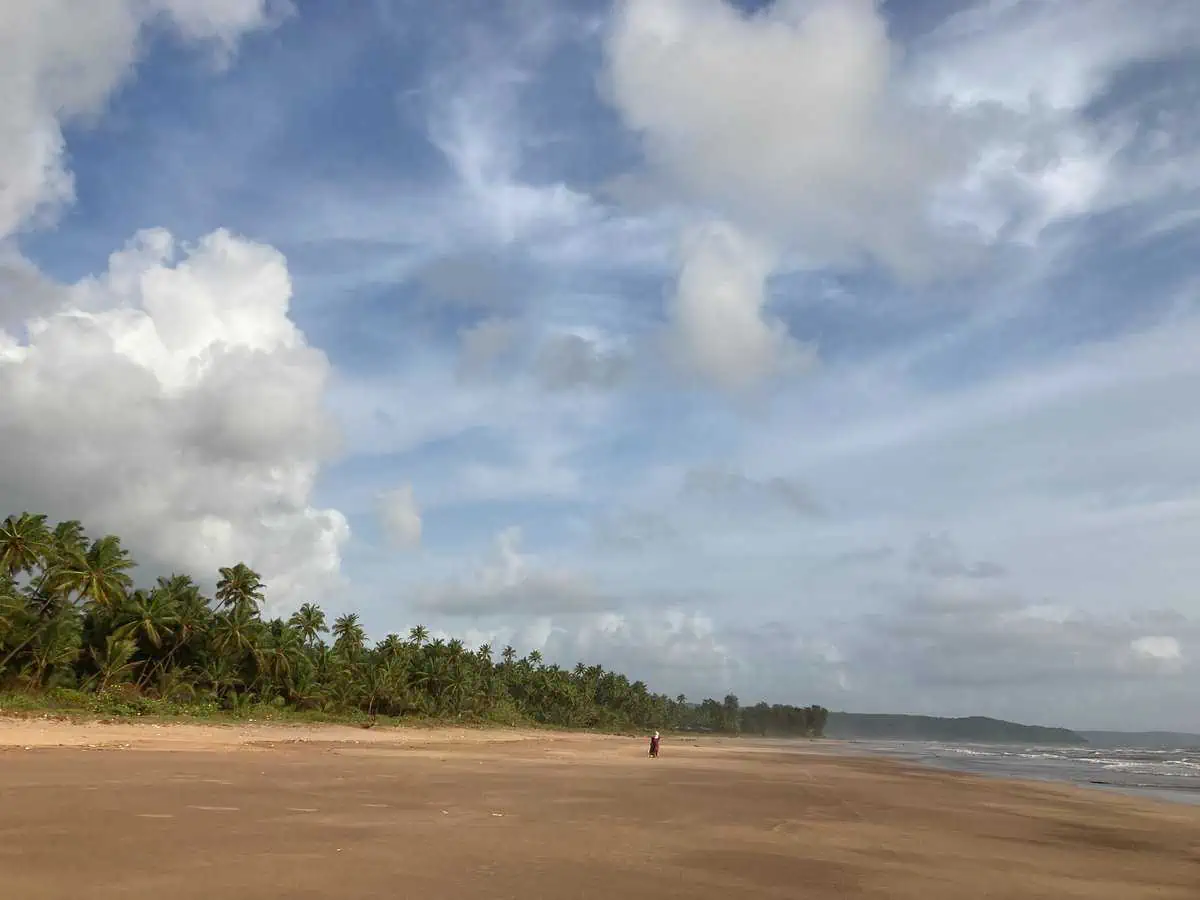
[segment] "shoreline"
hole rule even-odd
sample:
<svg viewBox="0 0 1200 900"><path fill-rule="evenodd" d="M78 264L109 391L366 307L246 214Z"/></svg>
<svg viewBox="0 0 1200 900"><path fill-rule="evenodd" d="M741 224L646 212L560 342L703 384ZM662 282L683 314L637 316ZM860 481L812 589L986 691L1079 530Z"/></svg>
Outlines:
<svg viewBox="0 0 1200 900"><path fill-rule="evenodd" d="M586 731L574 731L482 724L419 724L365 728L349 724L263 721L196 722L190 721L134 721L68 717L53 715L13 716L0 712L0 752L59 749L173 752L223 752L309 745L339 748L417 749L432 746L448 749L484 749L491 745L541 744L551 748L573 750L588 749L640 759L643 736ZM937 777L983 785L1008 784L1058 795L1072 794L1186 808L1190 803L1110 785L1024 776L1015 773L973 771L862 746L860 742L836 739L796 740L684 733L667 735L664 752L684 755L692 760L792 756L837 767L854 768L858 762L874 768L891 769L919 778Z"/></svg>

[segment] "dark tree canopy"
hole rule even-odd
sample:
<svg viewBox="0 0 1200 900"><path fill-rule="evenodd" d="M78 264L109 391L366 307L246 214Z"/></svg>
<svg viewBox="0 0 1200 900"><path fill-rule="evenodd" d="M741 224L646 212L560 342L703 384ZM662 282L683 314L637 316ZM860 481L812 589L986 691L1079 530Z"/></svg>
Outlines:
<svg viewBox="0 0 1200 900"><path fill-rule="evenodd" d="M503 647L496 660L492 646L469 650L460 640L432 640L423 624L371 644L357 614L347 613L330 622L319 606L307 602L287 618L263 619L266 591L260 575L242 562L219 569L214 598L206 598L189 575L164 576L148 587L134 586L134 561L115 535L89 539L79 521L68 521L51 528L45 516L24 513L0 521L0 687L35 693L61 688L129 699L151 699L237 711L255 703L341 715L432 716L616 730L659 728L776 735L821 736L828 712L820 707L758 706L743 709L735 695L696 704L652 692L645 683L582 661L569 670L544 662L538 650L520 658L512 647Z"/></svg>

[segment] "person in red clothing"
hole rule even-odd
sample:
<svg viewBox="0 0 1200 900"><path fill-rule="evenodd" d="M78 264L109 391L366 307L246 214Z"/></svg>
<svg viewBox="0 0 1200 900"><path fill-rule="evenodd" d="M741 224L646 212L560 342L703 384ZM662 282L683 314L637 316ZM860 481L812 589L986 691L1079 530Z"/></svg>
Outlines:
<svg viewBox="0 0 1200 900"><path fill-rule="evenodd" d="M659 755L660 741L660 736L658 731L655 731L650 740L649 751L649 756L656 759Z"/></svg>

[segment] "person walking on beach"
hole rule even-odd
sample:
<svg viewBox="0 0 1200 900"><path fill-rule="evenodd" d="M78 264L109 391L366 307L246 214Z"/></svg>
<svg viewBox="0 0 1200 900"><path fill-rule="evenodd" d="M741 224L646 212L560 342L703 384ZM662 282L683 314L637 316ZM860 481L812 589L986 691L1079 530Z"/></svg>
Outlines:
<svg viewBox="0 0 1200 900"><path fill-rule="evenodd" d="M660 736L658 731L655 731L653 735L650 739L649 750L649 758L656 758L659 756L660 740Z"/></svg>

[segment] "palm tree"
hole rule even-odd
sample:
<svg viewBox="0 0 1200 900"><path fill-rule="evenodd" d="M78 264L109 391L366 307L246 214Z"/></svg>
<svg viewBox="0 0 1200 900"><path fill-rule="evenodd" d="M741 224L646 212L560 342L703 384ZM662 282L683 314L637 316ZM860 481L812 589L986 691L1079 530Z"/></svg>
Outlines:
<svg viewBox="0 0 1200 900"><path fill-rule="evenodd" d="M216 655L209 658L201 670L201 677L211 688L214 695L219 699L223 699L233 690L243 684L242 680L230 658L224 655Z"/></svg>
<svg viewBox="0 0 1200 900"><path fill-rule="evenodd" d="M334 649L346 658L354 658L362 649L366 638L365 631L359 623L358 614L350 613L338 617L335 621L332 632L336 639Z"/></svg>
<svg viewBox="0 0 1200 900"><path fill-rule="evenodd" d="M171 666L178 653L193 644L199 636L206 633L213 616L207 600L200 594L199 589L187 575L173 575L168 578L159 578L157 590L165 592L172 598L176 620L173 634L174 640L170 650L158 667L164 673Z"/></svg>
<svg viewBox="0 0 1200 900"><path fill-rule="evenodd" d="M88 541L82 523L77 520L65 520L56 525L52 533L52 538L55 548L60 551L70 551L86 552Z"/></svg>
<svg viewBox="0 0 1200 900"><path fill-rule="evenodd" d="M104 649L91 648L90 652L97 671L91 680L98 692L103 693L109 685L125 681L137 664L130 660L136 650L136 644L133 640L119 638L110 633L105 640Z"/></svg>
<svg viewBox="0 0 1200 900"><path fill-rule="evenodd" d="M243 607L257 615L261 606L265 600L264 587L261 577L244 563L240 562L232 567L223 567L219 569L220 579L217 584L216 597L219 608L224 609Z"/></svg>
<svg viewBox="0 0 1200 900"><path fill-rule="evenodd" d="M56 670L66 670L77 660L81 647L81 631L77 612L69 606L61 610L41 627L29 651L29 660L22 674L28 684L32 687L41 687Z"/></svg>
<svg viewBox="0 0 1200 900"><path fill-rule="evenodd" d="M128 638L137 641L143 638L153 649L160 649L179 621L174 598L165 591L156 589L151 591L135 590L122 609L120 615L124 621L112 632L120 639Z"/></svg>
<svg viewBox="0 0 1200 900"><path fill-rule="evenodd" d="M409 642L415 647L422 647L429 637L429 630L426 626L420 625L416 625L411 628L409 634Z"/></svg>
<svg viewBox="0 0 1200 900"><path fill-rule="evenodd" d="M383 659L388 660L401 656L406 648L404 643L401 639L398 634L392 633L386 636L377 646L377 650Z"/></svg>
<svg viewBox="0 0 1200 900"><path fill-rule="evenodd" d="M54 587L65 594L74 593L77 604L89 601L101 612L110 616L118 610L133 580L128 573L136 565L126 550L121 547L120 539L113 535L107 535L93 542L84 553L76 546L61 547L62 556L54 580Z"/></svg>
<svg viewBox="0 0 1200 900"><path fill-rule="evenodd" d="M129 639L135 642L144 641L151 649L143 663L143 671L138 681L139 688L148 682L154 666L153 651L161 650L166 640L172 636L180 621L176 599L169 589L164 589L160 583L159 587L151 591L135 590L119 614L124 621L112 633L119 639Z"/></svg>
<svg viewBox="0 0 1200 900"><path fill-rule="evenodd" d="M35 568L39 568L47 558L51 549L51 536L46 524L47 516L23 513L18 516L10 515L0 523L0 570L10 575L32 572Z"/></svg>
<svg viewBox="0 0 1200 900"><path fill-rule="evenodd" d="M271 627L267 633L271 636L260 645L254 648L255 661L265 686L282 688L285 696L290 698L293 694L296 673L307 660L304 654L303 638L299 630L281 622L278 627Z"/></svg>
<svg viewBox="0 0 1200 900"><path fill-rule="evenodd" d="M212 633L213 648L220 654L230 658L243 657L252 651L261 625L256 612L245 604L235 603L229 610L220 614L215 617Z"/></svg>
<svg viewBox="0 0 1200 900"><path fill-rule="evenodd" d="M305 603L289 618L289 624L298 629L302 636L304 643L308 646L314 646L319 635L328 632L325 613L319 606L313 603Z"/></svg>

